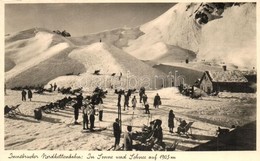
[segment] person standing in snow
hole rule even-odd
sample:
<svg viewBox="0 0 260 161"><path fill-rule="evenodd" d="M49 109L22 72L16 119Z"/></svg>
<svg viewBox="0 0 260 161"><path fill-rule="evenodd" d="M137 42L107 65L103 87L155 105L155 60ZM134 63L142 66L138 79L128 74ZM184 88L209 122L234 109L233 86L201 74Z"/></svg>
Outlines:
<svg viewBox="0 0 260 161"><path fill-rule="evenodd" d="M143 96L143 101L144 105L145 105L148 99L147 95L144 93Z"/></svg>
<svg viewBox="0 0 260 161"><path fill-rule="evenodd" d="M76 99L78 104L79 104L79 105L81 109L83 98L82 93L80 93L77 97Z"/></svg>
<svg viewBox="0 0 260 161"><path fill-rule="evenodd" d="M135 110L137 102L135 95L132 100L132 104L133 110Z"/></svg>
<svg viewBox="0 0 260 161"><path fill-rule="evenodd" d="M51 88L50 89L52 93L53 90L53 86L54 85L50 84Z"/></svg>
<svg viewBox="0 0 260 161"><path fill-rule="evenodd" d="M72 106L74 109L74 119L75 119L74 123L75 125L79 125L79 123L77 122L79 114L79 111L80 107L78 102L76 103Z"/></svg>
<svg viewBox="0 0 260 161"><path fill-rule="evenodd" d="M121 98L124 93L124 92L121 88L117 94L118 94L118 101L117 106L121 106Z"/></svg>
<svg viewBox="0 0 260 161"><path fill-rule="evenodd" d="M141 87L139 91L140 101L139 99L140 103L142 103L143 96L145 93L145 88L143 87Z"/></svg>
<svg viewBox="0 0 260 161"><path fill-rule="evenodd" d="M168 121L169 132L172 133L173 133L174 124L174 120L175 116L173 112L173 110L170 110L169 114Z"/></svg>
<svg viewBox="0 0 260 161"><path fill-rule="evenodd" d="M28 90L28 98L31 102L32 96L33 95L31 90L29 88Z"/></svg>
<svg viewBox="0 0 260 161"><path fill-rule="evenodd" d="M26 101L26 94L27 94L24 88L21 93L22 95L22 101Z"/></svg>
<svg viewBox="0 0 260 161"><path fill-rule="evenodd" d="M94 126L95 118L95 110L93 105L92 108L90 110L90 131L94 131L94 127L96 126Z"/></svg>
<svg viewBox="0 0 260 161"><path fill-rule="evenodd" d="M121 80L122 76L122 72L120 72L119 80Z"/></svg>
<svg viewBox="0 0 260 161"><path fill-rule="evenodd" d="M53 87L54 89L54 91L56 91L57 86L55 82Z"/></svg>
<svg viewBox="0 0 260 161"><path fill-rule="evenodd" d="M120 119L116 118L114 123L113 124L113 131L115 139L114 149L115 149L119 146L121 133L121 129L119 124L119 120Z"/></svg>
<svg viewBox="0 0 260 161"><path fill-rule="evenodd" d="M149 105L147 101L144 106L145 106L145 114L150 114L149 107Z"/></svg>
<svg viewBox="0 0 260 161"><path fill-rule="evenodd" d="M158 93L157 93L154 99L154 106L155 108L159 108L159 105L161 105L161 99Z"/></svg>
<svg viewBox="0 0 260 161"><path fill-rule="evenodd" d="M81 109L83 97L81 93L79 93L81 94L76 97L77 103L73 105L74 109L74 116L75 120L74 124L76 125L80 124L77 122L79 114L79 109Z"/></svg>
<svg viewBox="0 0 260 161"><path fill-rule="evenodd" d="M130 98L129 92L125 93L124 94L124 110L126 110L126 106L128 111L129 103L129 96Z"/></svg>
<svg viewBox="0 0 260 161"><path fill-rule="evenodd" d="M131 130L132 132L132 126L127 126L127 130L124 134L124 151L132 151L132 135Z"/></svg>
<svg viewBox="0 0 260 161"><path fill-rule="evenodd" d="M100 104L99 102L98 107L99 117L99 121L102 121L103 119L103 109L104 107L101 102Z"/></svg>
<svg viewBox="0 0 260 161"><path fill-rule="evenodd" d="M87 103L83 108L83 130L89 129L89 125L88 127L89 121L88 116L90 112L90 108L92 108L90 103Z"/></svg>

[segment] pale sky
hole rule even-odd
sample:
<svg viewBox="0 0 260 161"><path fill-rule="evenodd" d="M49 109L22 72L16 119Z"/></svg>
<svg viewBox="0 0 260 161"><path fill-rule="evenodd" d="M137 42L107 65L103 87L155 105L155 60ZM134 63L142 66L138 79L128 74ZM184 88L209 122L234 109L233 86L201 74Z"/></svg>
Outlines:
<svg viewBox="0 0 260 161"><path fill-rule="evenodd" d="M49 4L5 4L5 34L13 33L32 28L37 27L41 27L52 30L65 30L71 33L72 36L82 36L90 33L94 33L121 27L135 27L150 21L164 13L174 5L174 3L71 3Z"/></svg>

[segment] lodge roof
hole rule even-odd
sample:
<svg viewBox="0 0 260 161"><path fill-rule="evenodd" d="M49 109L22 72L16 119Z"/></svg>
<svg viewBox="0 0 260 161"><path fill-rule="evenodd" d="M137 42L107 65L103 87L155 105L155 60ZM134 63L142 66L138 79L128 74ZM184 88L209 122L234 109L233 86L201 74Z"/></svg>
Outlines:
<svg viewBox="0 0 260 161"><path fill-rule="evenodd" d="M211 81L214 82L233 83L244 83L249 81L243 76L242 72L235 70L233 71L206 71L206 72L210 78Z"/></svg>

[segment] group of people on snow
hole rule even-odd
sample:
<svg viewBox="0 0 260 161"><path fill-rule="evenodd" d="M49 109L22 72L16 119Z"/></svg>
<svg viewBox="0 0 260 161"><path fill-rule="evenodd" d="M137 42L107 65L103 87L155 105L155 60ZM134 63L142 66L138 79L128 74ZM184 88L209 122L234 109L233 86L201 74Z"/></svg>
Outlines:
<svg viewBox="0 0 260 161"><path fill-rule="evenodd" d="M28 92L28 99L31 101L33 94L30 88L29 87L26 93L26 89L23 89L21 93L22 97L22 101L26 101L26 96Z"/></svg>
<svg viewBox="0 0 260 161"><path fill-rule="evenodd" d="M146 140L149 142L153 142L153 144L158 144L163 145L163 136L162 129L161 124L162 126L162 121L157 119L155 122L151 122L150 128L151 136ZM132 130L132 126L128 125L130 126L127 126L127 130L124 134L124 138L123 149L127 151L131 151L133 148L133 144L132 146L133 141ZM119 146L121 133L122 133L120 125L120 121L117 117L114 122L113 125L113 131L115 140L114 147L117 150ZM145 88L141 87L139 91L139 101L144 108L145 110L145 114L150 114L148 99L148 97L146 93L145 92ZM116 89L115 93L118 94L118 104L116 105L120 106L120 104L122 94L125 98L124 105L124 110L128 110L129 104L128 100L129 101L131 94L130 90L129 89L126 93L122 90L117 91ZM173 133L175 114L174 116L173 110L170 110L169 114L168 121L169 132ZM154 108L158 108L161 104L161 99L158 93L154 96L153 102ZM131 101L133 109L134 111L137 105L137 99L134 95Z"/></svg>
<svg viewBox="0 0 260 161"><path fill-rule="evenodd" d="M81 93L74 98L75 102L72 107L74 108L74 125L81 125L78 121L79 117L79 110L82 110L82 115L83 121L82 125L84 130L90 129L89 130L94 132L95 122L95 116L99 115L98 116L99 121L103 121L103 112L104 108L103 103L103 97L106 93L101 89L97 87L93 92L92 96L88 96L84 98ZM154 122L150 122L150 131L153 134L147 140L148 142L152 141L154 143L163 144L162 122L161 120L157 120ZM121 90L115 92L118 96L118 102L117 106L121 106L121 99L124 95L124 100L123 104L124 110L129 110L130 105L129 104L130 99L132 95L135 91L135 89L128 89L127 91ZM133 145L132 126L128 125L127 130L124 134L124 145L123 149L128 151L133 149ZM145 91L145 87L141 87L139 91L139 102L144 109L146 114L150 114L149 104L148 97ZM117 117L113 125L113 132L115 140L114 147L116 149L119 147L121 135L122 133L120 125L120 121ZM173 133L175 115L171 109L168 116L168 122L169 132ZM153 100L153 104L154 108L158 108L161 104L161 98L157 92ZM22 91L22 101L26 101L26 97L27 93L30 100L32 99L32 92L29 88L27 92L24 88ZM132 107L134 111L137 106L137 99L135 94L131 100ZM57 88L56 82L53 86L51 83L51 91L55 91ZM95 113L98 112L98 114Z"/></svg>
<svg viewBox="0 0 260 161"><path fill-rule="evenodd" d="M103 119L103 107L102 90L97 87L93 92L93 95L91 96L87 96L85 100L83 97L81 92L76 98L76 102L73 106L74 110L74 117L75 119L74 124L76 125L80 124L78 122L79 109L82 109L83 125L83 130L91 129L90 130L90 131L94 131L95 124L94 126L95 121L96 111L98 111L99 121L102 121ZM84 100L84 105L83 102L83 98ZM89 125L90 122L90 127Z"/></svg>

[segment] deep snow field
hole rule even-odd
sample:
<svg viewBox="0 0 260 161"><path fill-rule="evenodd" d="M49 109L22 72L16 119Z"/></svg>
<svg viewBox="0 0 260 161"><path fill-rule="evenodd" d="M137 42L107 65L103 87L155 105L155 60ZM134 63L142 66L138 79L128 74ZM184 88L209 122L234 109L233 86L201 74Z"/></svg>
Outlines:
<svg viewBox="0 0 260 161"><path fill-rule="evenodd" d="M175 87L157 90L147 91L148 99L150 106L151 115L144 114L143 106L138 103L136 110L130 109L122 112L122 130L125 131L127 125L133 125L133 132L137 131L141 131L143 124L148 125L150 121L158 118L162 120L162 125L164 137L164 141L168 147L173 144L176 140L180 141L176 151L183 151L200 146L212 140L216 139L216 131L218 126L230 129L232 125L243 127L243 126L256 120L256 94L230 93L220 93L220 97L204 97L201 99L193 99L181 95ZM117 116L117 96L111 89L104 100L104 112L103 121L98 121L98 116L96 116L95 125L97 128L102 127L108 127L103 131L88 133L81 133L82 125L73 125L74 119L72 107L68 107L64 110L60 110L49 114L43 113L43 118L39 121L35 120L33 112L34 109L41 106L66 96L56 92L52 93L47 93L43 95L34 94L32 101L22 102L20 91L15 91L7 90L7 94L5 97L5 105L12 105L21 104L20 109L23 115L18 115L15 118L5 117L5 149L8 150L100 150L105 151L111 148L114 143L112 124ZM188 122L193 121L192 131L193 137L189 138L185 136L181 136L176 133L171 134L168 130L168 114L171 109L174 111L176 117L184 119ZM246 136L236 135L237 144L241 146L231 149L253 150L256 146L255 135L256 125L247 131ZM162 99L162 106L158 109L154 109L153 105L153 98L158 92ZM178 123L176 119L174 131L176 131ZM84 91L83 96L90 94L90 92ZM82 122L81 112L80 110L79 122ZM122 135L120 145L123 143L123 133ZM138 93L135 93L137 99L139 99ZM214 150L224 150L216 147ZM222 142L222 147L227 147Z"/></svg>

